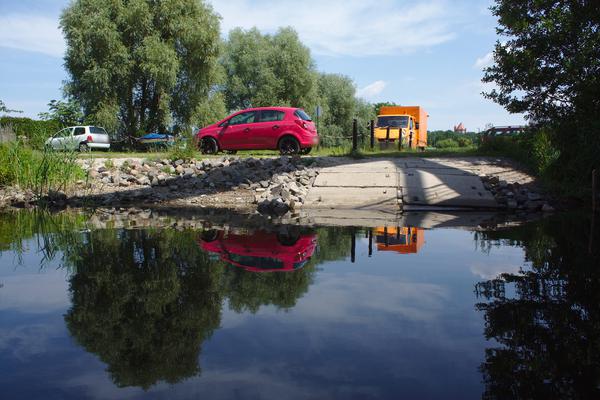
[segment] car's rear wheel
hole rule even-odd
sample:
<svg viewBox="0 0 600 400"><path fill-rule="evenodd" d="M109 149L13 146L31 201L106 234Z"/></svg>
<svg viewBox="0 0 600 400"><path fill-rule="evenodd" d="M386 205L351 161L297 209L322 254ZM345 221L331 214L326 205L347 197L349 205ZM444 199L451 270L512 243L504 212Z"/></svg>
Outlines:
<svg viewBox="0 0 600 400"><path fill-rule="evenodd" d="M200 149L203 154L215 154L219 151L219 147L217 142L214 138L210 137L207 137L202 139L200 145Z"/></svg>
<svg viewBox="0 0 600 400"><path fill-rule="evenodd" d="M80 143L79 146L79 151L82 152L88 152L90 149L87 143Z"/></svg>
<svg viewBox="0 0 600 400"><path fill-rule="evenodd" d="M289 155L298 154L300 151L300 145L297 139L290 136L286 136L279 140L278 149L282 155Z"/></svg>
<svg viewBox="0 0 600 400"><path fill-rule="evenodd" d="M305 148L301 149L300 154L305 155L309 154L311 152L312 148L313 147L307 147L309 148Z"/></svg>

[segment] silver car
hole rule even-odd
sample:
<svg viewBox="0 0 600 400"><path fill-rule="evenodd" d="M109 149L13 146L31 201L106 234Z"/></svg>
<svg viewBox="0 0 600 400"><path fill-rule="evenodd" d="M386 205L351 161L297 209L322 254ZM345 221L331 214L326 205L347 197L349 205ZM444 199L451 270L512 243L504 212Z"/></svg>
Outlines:
<svg viewBox="0 0 600 400"><path fill-rule="evenodd" d="M75 126L62 129L46 141L46 147L56 150L78 150L83 152L93 149L101 149L108 150L110 147L110 143L109 136L104 128L93 126Z"/></svg>

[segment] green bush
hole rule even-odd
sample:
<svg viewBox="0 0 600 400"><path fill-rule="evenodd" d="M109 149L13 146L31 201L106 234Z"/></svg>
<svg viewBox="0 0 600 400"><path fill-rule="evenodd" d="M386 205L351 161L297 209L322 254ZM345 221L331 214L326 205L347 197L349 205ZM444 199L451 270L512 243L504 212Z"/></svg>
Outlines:
<svg viewBox="0 0 600 400"><path fill-rule="evenodd" d="M461 147L468 147L473 145L473 141L469 138L467 137L459 137L457 140L458 146Z"/></svg>
<svg viewBox="0 0 600 400"><path fill-rule="evenodd" d="M197 144L196 139L192 132L190 131L175 138L175 142L170 148L168 157L173 161L181 159L184 160L190 160L196 157L197 153Z"/></svg>
<svg viewBox="0 0 600 400"><path fill-rule="evenodd" d="M41 149L46 140L62 128L62 126L56 120L46 120L48 121L35 120L28 118L3 116L5 117L0 117L0 126L10 126L16 135L25 137L32 148Z"/></svg>
<svg viewBox="0 0 600 400"><path fill-rule="evenodd" d="M546 128L539 128L541 129L530 130L522 134L517 135L489 137L484 140L479 148L484 151L507 156L521 162L539 176L547 175L558 159L561 154L552 143L552 132Z"/></svg>
<svg viewBox="0 0 600 400"><path fill-rule="evenodd" d="M456 140L452 139L444 139L437 142L436 145L437 148L454 148L459 147L459 143Z"/></svg>

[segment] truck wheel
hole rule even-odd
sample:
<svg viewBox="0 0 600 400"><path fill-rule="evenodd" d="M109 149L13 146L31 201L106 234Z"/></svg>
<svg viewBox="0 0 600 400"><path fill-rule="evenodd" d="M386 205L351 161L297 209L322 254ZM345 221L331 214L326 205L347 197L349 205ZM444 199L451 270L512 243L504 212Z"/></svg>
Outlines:
<svg viewBox="0 0 600 400"><path fill-rule="evenodd" d="M294 137L290 136L286 136L279 140L278 149L282 155L289 155L298 154L300 151L300 145L298 141Z"/></svg>

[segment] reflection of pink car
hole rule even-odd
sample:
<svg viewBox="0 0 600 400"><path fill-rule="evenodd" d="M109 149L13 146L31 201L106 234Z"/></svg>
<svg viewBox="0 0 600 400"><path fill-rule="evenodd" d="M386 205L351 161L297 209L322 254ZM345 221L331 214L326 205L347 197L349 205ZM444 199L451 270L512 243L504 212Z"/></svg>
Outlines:
<svg viewBox="0 0 600 400"><path fill-rule="evenodd" d="M293 237L258 231L252 234L227 234L222 231L206 231L198 242L202 249L208 252L218 254L223 261L251 272L265 272L292 271L302 268L310 259L316 248L317 238L315 234L298 235Z"/></svg>

